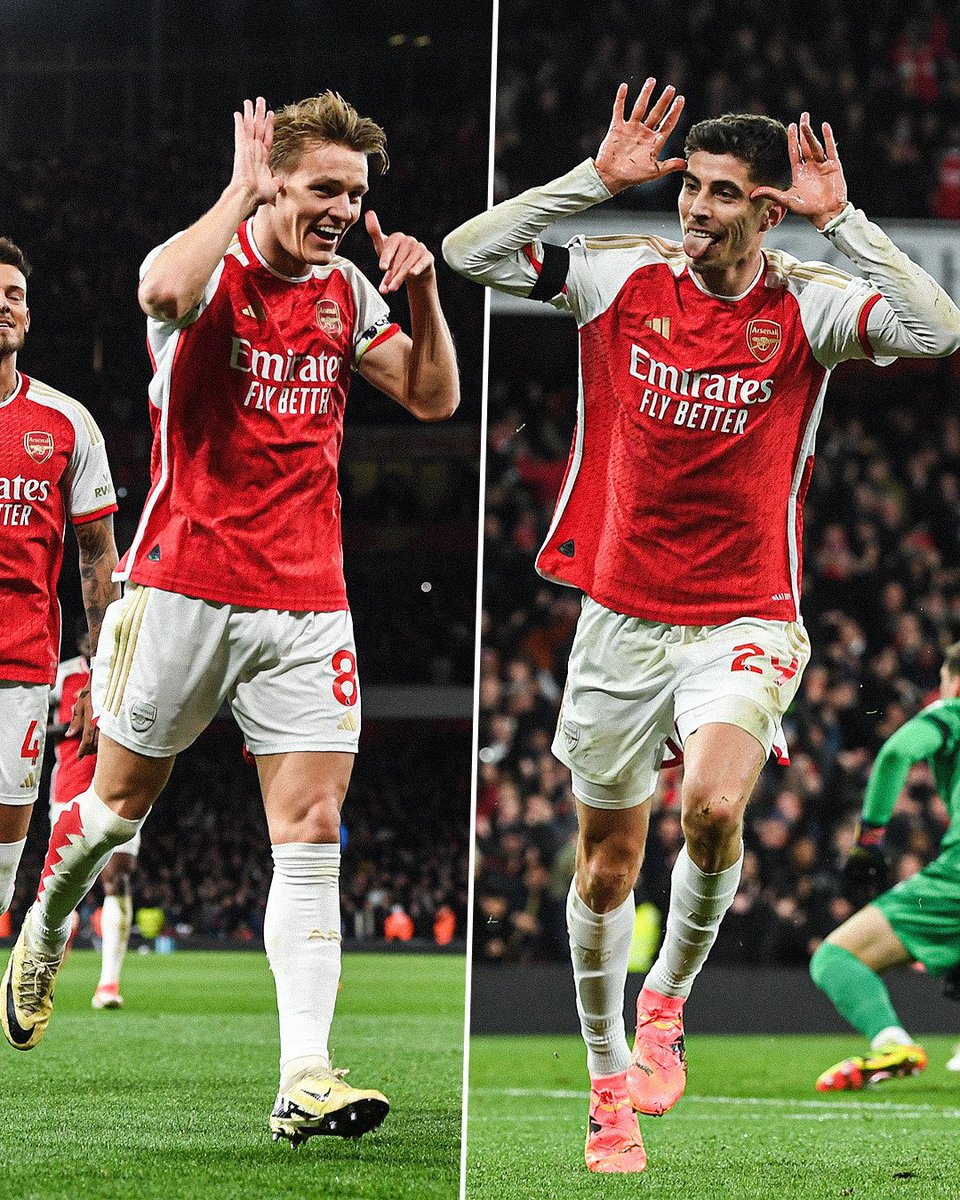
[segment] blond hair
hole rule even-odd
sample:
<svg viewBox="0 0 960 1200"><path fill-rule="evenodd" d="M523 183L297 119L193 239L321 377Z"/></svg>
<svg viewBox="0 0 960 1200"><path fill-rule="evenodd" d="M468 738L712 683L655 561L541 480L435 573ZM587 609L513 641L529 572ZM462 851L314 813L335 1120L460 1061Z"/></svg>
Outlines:
<svg viewBox="0 0 960 1200"><path fill-rule="evenodd" d="M339 93L328 90L321 94L285 106L276 112L274 138L270 156L270 167L279 173L293 168L310 143L330 143L343 146L369 156L382 175L389 167L385 131L370 118L362 117Z"/></svg>
<svg viewBox="0 0 960 1200"><path fill-rule="evenodd" d="M947 647L944 660L948 673L955 677L960 676L960 640Z"/></svg>

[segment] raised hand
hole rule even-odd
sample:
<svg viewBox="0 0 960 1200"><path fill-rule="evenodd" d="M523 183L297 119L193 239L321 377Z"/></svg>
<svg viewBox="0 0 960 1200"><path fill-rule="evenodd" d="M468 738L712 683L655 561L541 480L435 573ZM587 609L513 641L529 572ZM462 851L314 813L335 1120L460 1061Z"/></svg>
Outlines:
<svg viewBox="0 0 960 1200"><path fill-rule="evenodd" d="M231 185L245 189L256 204L272 202L277 196L281 182L273 173L268 162L274 134L274 112L267 109L264 97L258 97L255 103L248 99L243 102L243 112L234 112L235 140L235 153Z"/></svg>
<svg viewBox="0 0 960 1200"><path fill-rule="evenodd" d="M424 244L413 237L399 232L387 235L382 230L375 212L368 209L365 214L365 226L379 259L379 266L385 273L379 287L380 294L394 293L411 278L429 277L434 271L434 257Z"/></svg>
<svg viewBox="0 0 960 1200"><path fill-rule="evenodd" d="M810 220L821 229L842 212L847 203L846 186L831 126L827 123L822 124L823 146L812 131L809 114L803 112L799 124L791 123L788 129L788 147L792 170L792 182L789 190L783 191L767 186L758 187L751 194L751 199L767 198L782 204L790 211Z"/></svg>
<svg viewBox="0 0 960 1200"><path fill-rule="evenodd" d="M686 168L683 157L660 161L658 157L678 121L684 105L684 98L677 95L674 87L668 85L651 109L647 112L656 84L655 78L647 78L629 117L625 117L625 103L629 85L621 84L617 90L610 126L595 160L596 169L606 187L612 194Z"/></svg>

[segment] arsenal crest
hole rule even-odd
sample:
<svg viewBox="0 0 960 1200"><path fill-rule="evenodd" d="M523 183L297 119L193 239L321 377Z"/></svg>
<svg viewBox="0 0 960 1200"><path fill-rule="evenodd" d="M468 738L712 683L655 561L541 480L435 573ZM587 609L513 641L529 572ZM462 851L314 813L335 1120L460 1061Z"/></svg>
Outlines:
<svg viewBox="0 0 960 1200"><path fill-rule="evenodd" d="M317 301L316 308L316 316L318 325L322 331L331 337L340 337L343 327L340 308L336 301L329 299Z"/></svg>
<svg viewBox="0 0 960 1200"><path fill-rule="evenodd" d="M773 321L761 319L753 319L748 322L746 332L747 345L751 353L759 362L764 363L771 359L780 347L782 336L781 324Z"/></svg>
<svg viewBox="0 0 960 1200"><path fill-rule="evenodd" d="M31 431L24 434L24 446L30 457L39 464L46 462L52 455L54 451L54 438L52 433L48 431Z"/></svg>

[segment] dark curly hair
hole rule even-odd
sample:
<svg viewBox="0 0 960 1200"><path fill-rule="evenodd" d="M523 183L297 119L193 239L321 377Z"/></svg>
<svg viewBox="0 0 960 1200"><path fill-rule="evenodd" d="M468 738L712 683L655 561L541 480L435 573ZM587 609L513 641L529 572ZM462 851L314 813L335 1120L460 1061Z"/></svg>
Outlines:
<svg viewBox="0 0 960 1200"><path fill-rule="evenodd" d="M784 190L790 186L792 179L786 128L781 122L767 116L750 114L725 114L717 118L710 118L699 122L690 129L685 142L685 154L688 159L693 152L700 151L713 154L730 154L745 162L749 167L751 179L757 184L768 185Z"/></svg>

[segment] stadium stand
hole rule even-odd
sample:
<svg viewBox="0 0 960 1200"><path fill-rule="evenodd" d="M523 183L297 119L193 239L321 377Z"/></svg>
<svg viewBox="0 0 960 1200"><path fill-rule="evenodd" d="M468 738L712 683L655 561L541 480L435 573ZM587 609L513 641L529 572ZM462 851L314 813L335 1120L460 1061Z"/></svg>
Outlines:
<svg viewBox="0 0 960 1200"><path fill-rule="evenodd" d="M634 92L649 74L674 85L687 97L687 108L666 154L677 153L692 120L732 111L760 112L789 122L803 110L832 123L841 151L851 197L877 217L957 216L957 143L960 132L960 21L956 4L926 0L909 7L891 0L873 5L868 24L852 0L799 3L771 8L757 0L703 0L678 6L667 0L652 0L639 11L622 0L608 0L585 9L569 0L515 0L501 12L498 79L496 195L500 199L555 176L596 150L609 121L611 98L621 80L632 81ZM669 185L632 191L616 202L625 207L665 208Z"/></svg>

